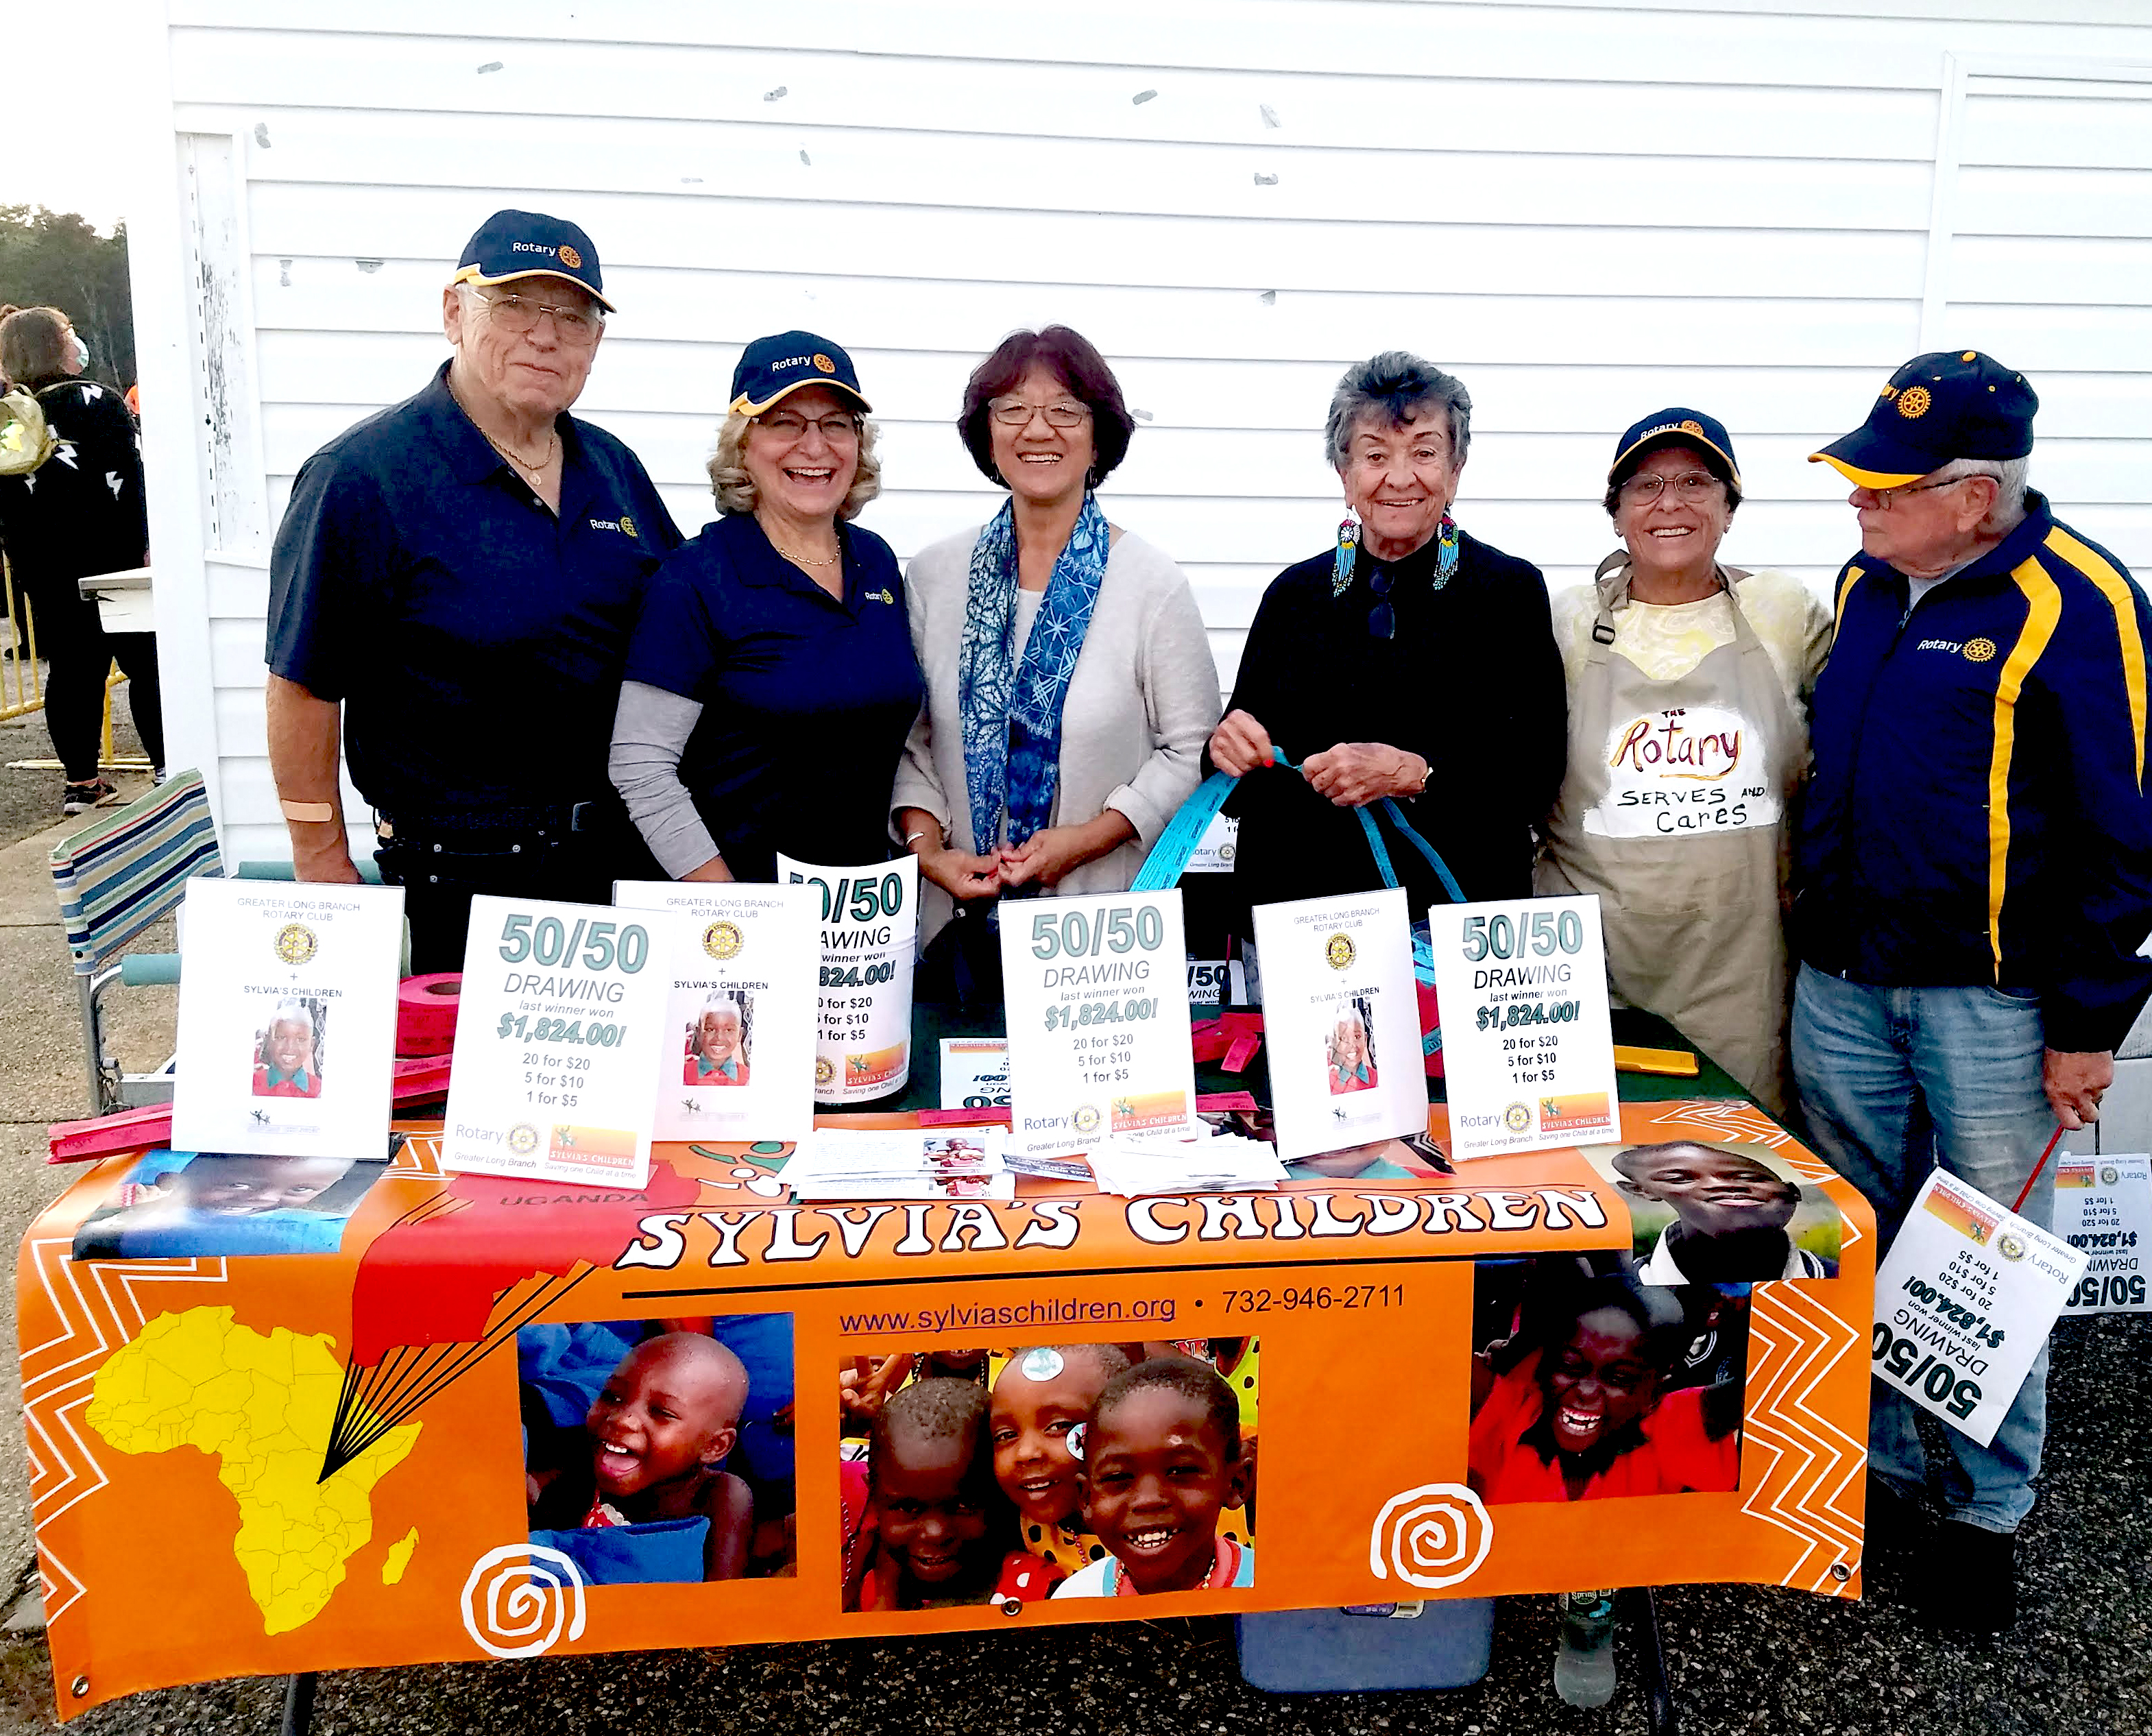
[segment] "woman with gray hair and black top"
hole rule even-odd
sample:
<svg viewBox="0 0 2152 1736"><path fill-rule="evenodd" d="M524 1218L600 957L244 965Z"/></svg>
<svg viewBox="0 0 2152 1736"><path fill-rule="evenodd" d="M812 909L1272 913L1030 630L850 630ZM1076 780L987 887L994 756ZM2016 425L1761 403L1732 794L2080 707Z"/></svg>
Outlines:
<svg viewBox="0 0 2152 1736"><path fill-rule="evenodd" d="M1414 825L1439 851L1469 900L1530 896L1534 823L1548 811L1562 780L1566 751L1564 668L1551 630L1548 594L1539 571L1462 532L1449 515L1469 449L1470 398L1461 382L1408 353L1393 350L1353 366L1341 379L1329 409L1326 444L1350 510L1334 549L1287 568L1269 586L1248 635L1227 713L1210 739L1209 758L1220 770L1247 778L1233 798L1241 820L1236 893L1253 904L1372 890L1382 881L1354 810L1383 798L1432 798L1408 808ZM1416 850L1391 850L1415 920L1448 895ZM1263 769L1276 756L1292 760L1300 770Z"/></svg>

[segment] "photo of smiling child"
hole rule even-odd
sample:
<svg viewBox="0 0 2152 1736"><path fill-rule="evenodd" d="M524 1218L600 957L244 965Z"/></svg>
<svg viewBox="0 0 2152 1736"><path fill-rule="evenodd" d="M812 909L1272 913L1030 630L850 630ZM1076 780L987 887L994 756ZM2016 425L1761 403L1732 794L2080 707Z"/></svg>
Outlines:
<svg viewBox="0 0 2152 1736"><path fill-rule="evenodd" d="M1064 1576L1104 1556L1107 1550L1083 1521L1083 1466L1070 1443L1080 1444L1099 1396L1109 1380L1131 1366L1129 1353L1114 1343L1030 1347L1007 1359L993 1385L988 1419L996 1480L1018 1510L1023 1546Z"/></svg>
<svg viewBox="0 0 2152 1736"><path fill-rule="evenodd" d="M1018 1547L1016 1510L996 1480L987 1432L988 1397L985 1388L969 1380L933 1375L895 1390L873 1414L864 1458L848 1458L840 1464L840 1495L844 1507L843 1607L848 1612L906 1611L980 1603L991 1598L1036 1601L1046 1596L1055 1575L1045 1562Z"/></svg>
<svg viewBox="0 0 2152 1736"><path fill-rule="evenodd" d="M1835 1277L1843 1223L1836 1207L1820 1189L1804 1186L1782 1161L1752 1148L1678 1140L1650 1145L1586 1147L1585 1157L1626 1196L1629 1203L1641 1282L1660 1285L1736 1283Z"/></svg>
<svg viewBox="0 0 2152 1736"><path fill-rule="evenodd" d="M748 1085L751 1079L749 1053L753 1013L751 994L724 992L709 995L689 1033L683 1069L683 1084L712 1088Z"/></svg>
<svg viewBox="0 0 2152 1736"><path fill-rule="evenodd" d="M321 1094L327 1008L322 1001L310 999L287 999L277 1004L266 1027L255 1033L251 1094L258 1097L314 1099Z"/></svg>
<svg viewBox="0 0 2152 1736"><path fill-rule="evenodd" d="M386 1165L386 1159L358 1163L349 1157L301 1157L159 1150L145 1155L114 1190L109 1203L84 1221L74 1239L74 1257L150 1257L200 1255L266 1255L335 1251L351 1214Z"/></svg>
<svg viewBox="0 0 2152 1736"><path fill-rule="evenodd" d="M532 1541L569 1554L591 1584L711 1581L742 1576L754 1526L754 1497L746 1481L726 1468L738 1441L750 1382L739 1357L706 1332L671 1331L642 1338L599 1379L579 1428L556 1425L557 1407L525 1400L526 1486ZM573 1344L545 1371L545 1378L573 1393ZM611 1337L593 1340L608 1350L634 1339L641 1327L599 1327Z"/></svg>
<svg viewBox="0 0 2152 1736"><path fill-rule="evenodd" d="M1241 1504L1245 1490L1239 1404L1232 1388L1213 1368L1184 1358L1165 1357L1139 1363L1112 1378L1100 1393L1082 1443L1084 1512L1092 1530L1109 1552L1054 1587L1053 1597L1114 1596L1251 1586L1255 1582L1255 1548L1219 1534L1221 1513Z"/></svg>
<svg viewBox="0 0 2152 1736"><path fill-rule="evenodd" d="M1697 1308L1717 1299L1708 1286L1685 1291L1640 1283L1630 1272L1588 1270L1571 1256L1544 1256L1526 1264L1489 1261L1480 1266L1475 1311L1481 1320L1506 1316L1505 1330L1474 1354L1468 1484L1489 1505L1737 1490L1739 1483L1740 1383L1688 1384L1688 1352L1698 1338Z"/></svg>
<svg viewBox="0 0 2152 1736"><path fill-rule="evenodd" d="M1375 1089L1380 1081L1373 1051L1372 1010L1364 999L1356 998L1347 1003L1339 1013L1328 1043L1328 1088L1331 1094L1337 1095Z"/></svg>

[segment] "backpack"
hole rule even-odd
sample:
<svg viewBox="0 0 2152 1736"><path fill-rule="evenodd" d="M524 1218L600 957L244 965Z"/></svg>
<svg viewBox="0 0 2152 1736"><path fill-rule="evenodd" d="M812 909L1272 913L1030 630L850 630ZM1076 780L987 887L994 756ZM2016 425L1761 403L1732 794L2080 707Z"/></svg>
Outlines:
<svg viewBox="0 0 2152 1736"><path fill-rule="evenodd" d="M55 446L40 406L28 391L18 388L0 395L0 476L26 475L38 470L48 459Z"/></svg>

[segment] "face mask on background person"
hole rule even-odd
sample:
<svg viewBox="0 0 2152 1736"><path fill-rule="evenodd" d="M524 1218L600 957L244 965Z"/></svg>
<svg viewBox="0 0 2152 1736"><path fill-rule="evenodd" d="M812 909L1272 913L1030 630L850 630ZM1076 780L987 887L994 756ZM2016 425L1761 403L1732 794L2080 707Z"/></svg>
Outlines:
<svg viewBox="0 0 2152 1736"><path fill-rule="evenodd" d="M78 368L86 369L89 364L89 354L87 346L79 334L71 334L75 351L75 358Z"/></svg>

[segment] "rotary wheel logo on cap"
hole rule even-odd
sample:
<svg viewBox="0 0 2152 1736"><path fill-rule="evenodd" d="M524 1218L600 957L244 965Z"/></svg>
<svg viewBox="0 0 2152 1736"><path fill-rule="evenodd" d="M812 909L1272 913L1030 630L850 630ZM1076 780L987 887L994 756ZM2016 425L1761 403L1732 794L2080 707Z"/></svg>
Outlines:
<svg viewBox="0 0 2152 1736"><path fill-rule="evenodd" d="M703 937L703 948L710 957L721 962L729 960L738 954L744 944L740 930L731 921L718 921L707 927Z"/></svg>
<svg viewBox="0 0 2152 1736"><path fill-rule="evenodd" d="M1896 407L1899 414L1906 419L1916 419L1931 408L1931 396L1926 388L1916 385L1906 388L1899 393L1896 401Z"/></svg>
<svg viewBox="0 0 2152 1736"><path fill-rule="evenodd" d="M1354 943L1348 936L1341 932L1330 937L1325 946L1325 958L1332 969L1341 971L1347 969L1353 962L1357 953Z"/></svg>
<svg viewBox="0 0 2152 1736"><path fill-rule="evenodd" d="M280 961L289 966L303 966L314 957L317 950L317 940L312 930L302 923L292 922L283 926L277 934L274 943L275 954Z"/></svg>
<svg viewBox="0 0 2152 1736"><path fill-rule="evenodd" d="M814 366L820 372L826 374L834 374L836 371L835 363L826 355L817 352L812 358Z"/></svg>
<svg viewBox="0 0 2152 1736"><path fill-rule="evenodd" d="M1992 641L1983 637L1967 641L1962 648L1962 654L1967 660L1977 663L1992 660L1996 656L1997 648Z"/></svg>
<svg viewBox="0 0 2152 1736"><path fill-rule="evenodd" d="M623 514L619 520L622 530L632 539L639 540L639 531L632 517Z"/></svg>
<svg viewBox="0 0 2152 1736"><path fill-rule="evenodd" d="M583 262L580 251L571 245L563 243L558 249L558 257L562 264L572 270L580 269Z"/></svg>
<svg viewBox="0 0 2152 1736"><path fill-rule="evenodd" d="M1704 434L1705 431L1700 423L1693 419L1682 420L1678 426L1681 430L1699 435Z"/></svg>

